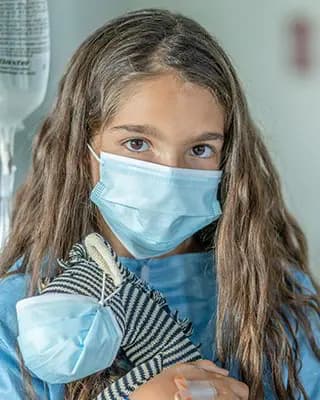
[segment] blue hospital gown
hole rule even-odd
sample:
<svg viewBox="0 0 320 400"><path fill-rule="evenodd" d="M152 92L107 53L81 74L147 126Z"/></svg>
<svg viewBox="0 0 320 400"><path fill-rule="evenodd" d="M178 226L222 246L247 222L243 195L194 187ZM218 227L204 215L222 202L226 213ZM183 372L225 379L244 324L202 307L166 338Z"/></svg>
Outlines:
<svg viewBox="0 0 320 400"><path fill-rule="evenodd" d="M139 260L125 257L119 257L120 261L130 270L145 280L153 287L164 294L172 311L178 309L180 318L188 317L193 323L194 330L191 339L195 344L202 343L200 350L204 358L209 359L219 364L215 358L214 337L216 310L216 283L214 257L213 252L209 252L178 254L160 258ZM28 277L22 273L0 280L0 399L20 400L24 399L19 364L15 349L17 333L16 302L24 297ZM310 399L315 400L320 400L320 362L312 352L304 335L301 332L298 336L298 340L301 347L302 365L299 376ZM36 376L32 376L32 381L36 392L40 399L57 400L63 400L64 394L64 384L48 384L40 380ZM270 375L267 369L264 375L265 400L275 400L276 398L272 391L269 379ZM307 290L314 291L309 278L304 274L297 271L297 277ZM229 376L239 379L238 370L235 362L230 369ZM320 347L320 332L318 324L315 333ZM286 380L286 371L283 371L283 379ZM18 267L19 260L12 268Z"/></svg>

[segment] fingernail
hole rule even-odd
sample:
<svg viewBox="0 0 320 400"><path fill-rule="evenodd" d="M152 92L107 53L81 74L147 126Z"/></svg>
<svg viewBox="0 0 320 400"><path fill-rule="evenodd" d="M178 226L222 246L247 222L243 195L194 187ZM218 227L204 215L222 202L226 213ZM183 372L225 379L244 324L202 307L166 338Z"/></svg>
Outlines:
<svg viewBox="0 0 320 400"><path fill-rule="evenodd" d="M176 385L179 390L187 390L188 385L187 382L186 378L183 376L178 376L174 378L174 381Z"/></svg>
<svg viewBox="0 0 320 400"><path fill-rule="evenodd" d="M182 390L179 390L179 391L175 393L174 400L194 400L193 397L192 397L190 392Z"/></svg>
<svg viewBox="0 0 320 400"><path fill-rule="evenodd" d="M215 372L219 372L225 375L228 375L229 373L229 371L225 369L221 368L217 366L201 366L201 368L206 370Z"/></svg>

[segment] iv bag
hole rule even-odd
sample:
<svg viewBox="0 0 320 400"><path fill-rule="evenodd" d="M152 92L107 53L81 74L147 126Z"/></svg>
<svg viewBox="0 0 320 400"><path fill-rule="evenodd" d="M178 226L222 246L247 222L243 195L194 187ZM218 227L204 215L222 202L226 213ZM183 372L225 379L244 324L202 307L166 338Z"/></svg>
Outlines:
<svg viewBox="0 0 320 400"><path fill-rule="evenodd" d="M42 103L46 92L49 73L50 51L49 28L48 8L46 0L0 0L0 143L1 171L0 192L1 196L0 215L0 248L4 243L9 229L10 207L13 190L14 176L16 168L13 161L14 136L15 132L24 128L22 121Z"/></svg>

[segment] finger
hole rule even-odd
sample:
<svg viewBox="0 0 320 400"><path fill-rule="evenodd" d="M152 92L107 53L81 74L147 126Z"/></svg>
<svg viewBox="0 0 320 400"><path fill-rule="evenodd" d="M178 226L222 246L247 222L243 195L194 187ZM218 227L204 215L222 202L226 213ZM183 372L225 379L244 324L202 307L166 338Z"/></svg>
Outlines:
<svg viewBox="0 0 320 400"><path fill-rule="evenodd" d="M179 392L176 392L174 395L174 400L194 400L189 396L186 397L183 393Z"/></svg>
<svg viewBox="0 0 320 400"><path fill-rule="evenodd" d="M219 394L227 394L231 393L232 394L241 400L248 400L249 396L249 390L246 384L235 379L230 377L225 377L216 373L212 373L208 372L209 375L207 379L210 381L217 390Z"/></svg>
<svg viewBox="0 0 320 400"><path fill-rule="evenodd" d="M249 396L249 390L246 384L235 379L224 375L220 373L215 370L210 371L206 369L198 366L203 364L196 362L181 364L182 368L177 371L179 374L178 378L182 376L189 380L206 380L211 382L214 386L218 385L217 389L221 388L223 394L226 388L228 392L232 392L233 394L238 396L242 400L247 400ZM220 393L218 389L219 395Z"/></svg>
<svg viewBox="0 0 320 400"><path fill-rule="evenodd" d="M218 366L211 361L209 360L196 360L198 361L193 361L185 363L177 364L176 363L177 368L187 368L190 366L195 367L206 370L222 374L222 375L227 376L229 375L229 371Z"/></svg>
<svg viewBox="0 0 320 400"><path fill-rule="evenodd" d="M232 380L231 387L234 393L238 395L241 400L248 400L249 396L249 390L248 386L244 383L236 380Z"/></svg>
<svg viewBox="0 0 320 400"><path fill-rule="evenodd" d="M222 379L221 375L225 376L232 391L238 396L240 396L240 399L247 400L249 396L249 389L246 384L228 376L229 375L229 371L225 369L219 367L210 360L198 360L191 363L196 366L202 369L207 371L209 373L219 374ZM219 378L219 375L211 375L209 379L214 383L214 380Z"/></svg>
<svg viewBox="0 0 320 400"><path fill-rule="evenodd" d="M229 375L229 371L220 367L219 367L211 361L209 360L197 360L199 361L195 361L194 364L195 365L200 368L210 371L219 373L223 375L228 376Z"/></svg>

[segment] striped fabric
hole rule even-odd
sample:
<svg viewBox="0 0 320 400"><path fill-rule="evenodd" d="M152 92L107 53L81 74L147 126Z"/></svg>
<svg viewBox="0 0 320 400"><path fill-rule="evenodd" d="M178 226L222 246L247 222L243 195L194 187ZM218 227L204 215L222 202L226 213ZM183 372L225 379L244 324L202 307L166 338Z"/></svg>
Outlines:
<svg viewBox="0 0 320 400"><path fill-rule="evenodd" d="M123 256L119 257L120 262L128 269L141 279L147 281L149 285L159 291L165 297L172 313L177 309L181 318L187 318L192 321L193 329L191 340L195 343L201 343L201 353L203 358L218 362L216 355L215 342L215 318L217 306L217 289L215 265L215 260L213 251L204 251L191 253L175 254L159 258L152 258L138 259Z"/></svg>
<svg viewBox="0 0 320 400"><path fill-rule="evenodd" d="M42 293L71 293L92 296L100 301L104 282L104 298L113 295L104 304L111 307L124 334L121 346L124 353L133 366L127 374L112 382L106 382L106 389L97 396L95 400L122 400L138 387L166 368L177 363L198 360L202 358L199 349L202 344L194 345L190 339L193 329L191 321L187 318L179 320L177 311L172 314L165 299L159 291L155 290L122 265L108 242L104 241L99 235L94 234L99 237L108 253L108 262L113 264L120 272L121 282L119 286L115 285L113 279L105 274L98 264L89 256L87 248L82 243L75 244L70 252L68 261L58 260L58 264L64 271L49 283Z"/></svg>

